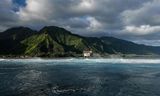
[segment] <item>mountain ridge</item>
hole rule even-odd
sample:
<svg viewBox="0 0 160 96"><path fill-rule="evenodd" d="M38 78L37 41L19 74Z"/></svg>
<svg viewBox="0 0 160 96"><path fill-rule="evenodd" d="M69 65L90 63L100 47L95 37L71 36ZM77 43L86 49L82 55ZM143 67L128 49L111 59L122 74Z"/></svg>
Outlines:
<svg viewBox="0 0 160 96"><path fill-rule="evenodd" d="M4 55L17 56L25 55L35 57L35 56L42 57L66 57L70 56L73 57L78 56L82 56L83 51L87 49L91 49L94 53L102 55L117 54L126 54L147 55L152 55L157 54L155 55L160 55L160 47L156 47L139 44L133 43L133 42L120 39L113 37L109 37L105 36L101 37L86 37L75 34L63 28L55 26L45 26L39 31L35 31L29 28L25 27L21 27L11 28L1 33L0 34L0 55Z"/></svg>

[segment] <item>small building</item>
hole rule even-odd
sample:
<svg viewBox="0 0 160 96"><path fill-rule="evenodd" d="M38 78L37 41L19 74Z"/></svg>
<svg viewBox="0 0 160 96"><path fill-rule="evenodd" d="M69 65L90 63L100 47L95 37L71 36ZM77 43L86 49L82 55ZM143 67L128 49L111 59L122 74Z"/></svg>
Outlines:
<svg viewBox="0 0 160 96"><path fill-rule="evenodd" d="M86 57L91 57L93 52L90 50L86 50L84 51L83 52L83 56Z"/></svg>

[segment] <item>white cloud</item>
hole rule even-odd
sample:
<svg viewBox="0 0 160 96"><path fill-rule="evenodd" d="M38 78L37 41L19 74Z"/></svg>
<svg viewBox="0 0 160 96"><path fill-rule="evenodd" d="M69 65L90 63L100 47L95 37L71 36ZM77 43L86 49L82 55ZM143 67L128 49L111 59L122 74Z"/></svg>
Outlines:
<svg viewBox="0 0 160 96"><path fill-rule="evenodd" d="M100 22L93 17L88 17L85 19L89 22L89 26L87 28L89 31L96 32L101 30L103 26L101 23L102 22Z"/></svg>
<svg viewBox="0 0 160 96"><path fill-rule="evenodd" d="M50 3L50 0L26 0L26 7L19 8L21 9L19 10L21 11L17 12L20 17L22 21L37 20L45 20L49 19L49 15L51 15L54 9L53 10L52 3Z"/></svg>
<svg viewBox="0 0 160 96"><path fill-rule="evenodd" d="M119 37L125 39L131 40L131 38L141 38L145 39L146 38L155 39L159 38L160 33L159 35L160 29L159 31L160 21L160 14L159 16L160 10L160 0L26 0L26 6L22 6L17 5L15 6L19 6L15 8L20 8L21 9L15 11L13 10L15 5L11 1L13 0L1 0L0 5L0 30L4 30L11 27L19 26L23 26L30 27L35 29L39 29L43 27L44 26L52 25L59 26L67 28L73 32L76 33L83 35L84 34L95 36L106 35L114 36ZM95 34L97 35L92 35Z"/></svg>
<svg viewBox="0 0 160 96"><path fill-rule="evenodd" d="M160 26L154 26L146 25L142 25L138 27L136 26L126 26L124 30L125 33L129 33L137 35L146 35L158 32L160 32Z"/></svg>
<svg viewBox="0 0 160 96"><path fill-rule="evenodd" d="M136 7L140 5L140 2L136 0L132 0L128 2L127 6L122 6L125 4L121 1L127 2L129 0L118 0L120 1L114 0L98 0L100 1L94 0L26 0L26 6L21 6L17 8L20 8L16 15L19 20L17 22L13 22L15 23L15 25L27 26L31 26L48 25L67 26L68 26L72 29L76 29L72 27L76 27L85 24L84 26L80 26L83 28L83 30L86 25L86 30L86 32L91 30L92 28L92 31L100 31L96 29L100 28L102 25L105 26L105 30L109 30L113 29L120 28L122 25L119 19L119 14L124 10L131 8ZM92 17L93 22L92 20L91 22L91 18L86 19L86 17ZM11 8L9 9L7 9L7 11L11 10ZM79 18L79 20L75 19L73 18ZM141 0L141 2L144 2L144 0ZM12 15L10 15L10 18L12 18ZM76 24L75 26L72 24ZM134 7L133 5L134 3Z"/></svg>
<svg viewBox="0 0 160 96"><path fill-rule="evenodd" d="M150 45L155 46L160 46L160 40L146 40L140 39L142 40L133 40L133 42L140 44Z"/></svg>
<svg viewBox="0 0 160 96"><path fill-rule="evenodd" d="M93 11L95 8L96 7L95 0L80 0L80 2L73 7L72 7L74 11L82 12L86 12Z"/></svg>
<svg viewBox="0 0 160 96"><path fill-rule="evenodd" d="M126 10L123 12L121 14L124 24L129 25L151 25L155 26L156 25L160 25L160 9L159 11L160 7L160 0L150 0L150 2L145 3L139 8L132 10L128 9L130 10Z"/></svg>

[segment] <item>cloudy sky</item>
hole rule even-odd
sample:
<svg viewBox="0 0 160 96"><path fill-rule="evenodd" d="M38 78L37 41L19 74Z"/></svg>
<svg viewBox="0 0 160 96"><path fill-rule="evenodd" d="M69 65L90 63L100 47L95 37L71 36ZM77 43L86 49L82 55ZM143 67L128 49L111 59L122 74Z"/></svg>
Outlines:
<svg viewBox="0 0 160 96"><path fill-rule="evenodd" d="M157 46L160 46L160 0L1 0L0 5L0 30L1 32L11 27L22 26L30 27L30 28L38 30L44 26L51 26L49 25L60 26L66 28L74 33L83 35L88 36L112 36L132 41L139 43Z"/></svg>

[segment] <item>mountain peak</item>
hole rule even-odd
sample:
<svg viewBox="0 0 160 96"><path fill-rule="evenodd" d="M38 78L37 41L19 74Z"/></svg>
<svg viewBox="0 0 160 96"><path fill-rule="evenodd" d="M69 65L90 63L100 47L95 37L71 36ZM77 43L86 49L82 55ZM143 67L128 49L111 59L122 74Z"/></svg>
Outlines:
<svg viewBox="0 0 160 96"><path fill-rule="evenodd" d="M13 39L14 37L14 40L21 39L23 39L30 36L36 32L31 29L27 27L21 27L23 26L19 27L16 27L8 29L5 31L1 33L0 32L0 37L3 39L8 39L6 38L10 39L8 38Z"/></svg>
<svg viewBox="0 0 160 96"><path fill-rule="evenodd" d="M8 29L5 31L3 32L14 31L29 31L33 30L27 27L19 26L20 27L15 27Z"/></svg>
<svg viewBox="0 0 160 96"><path fill-rule="evenodd" d="M70 32L65 29L61 27L53 26L46 26L40 30L40 32L44 33L42 32L49 33L53 33L57 34L60 33L65 34L66 33L71 34L71 32Z"/></svg>

